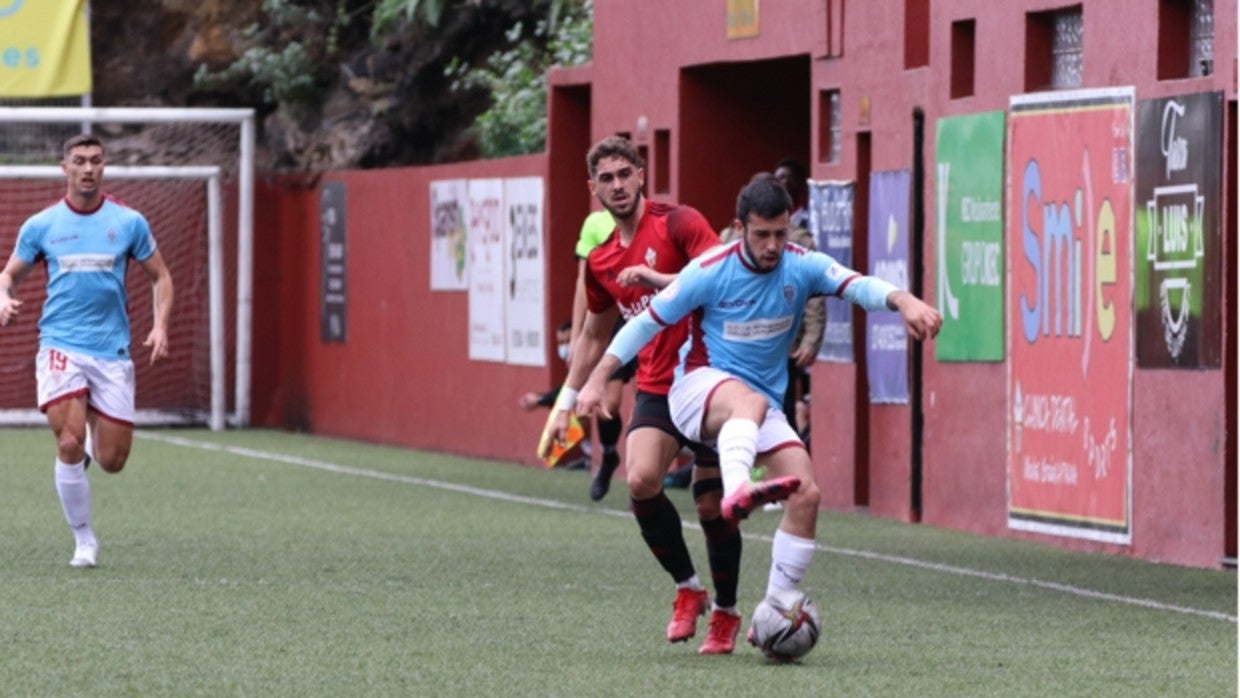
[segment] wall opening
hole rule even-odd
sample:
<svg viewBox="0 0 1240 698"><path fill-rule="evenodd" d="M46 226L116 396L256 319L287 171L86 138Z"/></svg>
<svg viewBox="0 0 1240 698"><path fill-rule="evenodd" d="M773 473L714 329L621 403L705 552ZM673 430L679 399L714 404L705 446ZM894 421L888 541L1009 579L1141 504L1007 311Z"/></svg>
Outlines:
<svg viewBox="0 0 1240 698"><path fill-rule="evenodd" d="M807 164L811 155L811 110L810 55L804 54L762 61L711 64L686 68L680 73L677 165L678 179L676 187L678 200L699 209L715 229L722 229L734 217L735 195L756 171L771 171L781 158L791 156ZM736 99L736 85L763 85L763 99Z"/></svg>
<svg viewBox="0 0 1240 698"><path fill-rule="evenodd" d="M1213 71L1213 0L1160 0L1158 18L1158 80L1167 80L1210 75Z"/></svg>
<svg viewBox="0 0 1240 698"><path fill-rule="evenodd" d="M1030 92L1051 89L1067 89L1081 87L1083 78L1083 44L1084 38L1083 13L1080 5L1048 11L1026 14L1025 90Z"/></svg>
<svg viewBox="0 0 1240 698"><path fill-rule="evenodd" d="M669 194L671 189L670 182L670 131L666 129L656 129L654 133L654 154L653 191L658 194Z"/></svg>
<svg viewBox="0 0 1240 698"><path fill-rule="evenodd" d="M587 185L586 155L592 144L591 131L592 87L588 85L551 86L548 119L548 174L547 191L558 193L547 197L546 218L548 228L545 234L546 251L544 272L547 280L546 336L553 336L554 324L560 318L571 317L571 304L576 281L575 274L561 273L566 269L576 269L575 244L584 218L591 210L591 197ZM555 380L561 380L564 364L554 356L555 346L550 346L548 360Z"/></svg>
<svg viewBox="0 0 1240 698"><path fill-rule="evenodd" d="M854 306L852 322L854 354L855 358L854 412L855 416L854 443L854 504L858 507L867 507L869 503L870 479L870 436L869 415L870 411L866 353L866 323L865 311ZM853 269L864 270L868 268L868 233L869 183L872 167L872 141L870 132L859 132L857 136L856 157L856 171L853 208Z"/></svg>
<svg viewBox="0 0 1240 698"><path fill-rule="evenodd" d="M976 49L976 19L953 21L951 28L951 52L950 97L954 99L972 96L974 92L974 77Z"/></svg>
<svg viewBox="0 0 1240 698"><path fill-rule="evenodd" d="M930 30L930 0L904 0L904 65L905 69L929 66Z"/></svg>

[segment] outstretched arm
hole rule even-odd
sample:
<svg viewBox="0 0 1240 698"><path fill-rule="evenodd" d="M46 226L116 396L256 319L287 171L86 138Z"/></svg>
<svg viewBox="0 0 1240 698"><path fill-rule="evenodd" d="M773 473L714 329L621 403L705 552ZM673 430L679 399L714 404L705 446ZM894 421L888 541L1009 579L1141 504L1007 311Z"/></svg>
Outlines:
<svg viewBox="0 0 1240 698"><path fill-rule="evenodd" d="M586 415L597 409L606 419L611 417L606 408L606 384L612 374L622 366L633 359L638 353L664 326L657 322L648 309L626 322L614 337L577 398L576 407L579 414Z"/></svg>
<svg viewBox="0 0 1240 698"><path fill-rule="evenodd" d="M892 292L887 296L886 303L889 308L900 313L911 336L917 340L926 340L936 336L942 325L942 317L938 310L906 291L898 290Z"/></svg>
<svg viewBox="0 0 1240 698"><path fill-rule="evenodd" d="M870 311L885 310L897 311L901 314L910 335L918 341L935 337L942 325L942 317L938 310L906 291L901 290L881 278L861 275L837 264L828 268L827 276L847 277L843 284L841 297Z"/></svg>

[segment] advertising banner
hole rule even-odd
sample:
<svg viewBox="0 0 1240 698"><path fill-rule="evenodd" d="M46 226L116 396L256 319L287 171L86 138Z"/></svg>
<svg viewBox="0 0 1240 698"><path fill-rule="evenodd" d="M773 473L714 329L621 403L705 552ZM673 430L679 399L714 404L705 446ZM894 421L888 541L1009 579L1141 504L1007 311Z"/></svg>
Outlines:
<svg viewBox="0 0 1240 698"><path fill-rule="evenodd" d="M1015 529L1126 544L1131 542L1131 460L1129 415L1131 406L1134 103L1132 87L1017 95L1010 100L1006 233L1008 265L1009 526Z"/></svg>
<svg viewBox="0 0 1240 698"><path fill-rule="evenodd" d="M469 359L504 362L506 358L505 305L505 259L504 188L502 179L473 179L468 181L467 227L468 285Z"/></svg>
<svg viewBox="0 0 1240 698"><path fill-rule="evenodd" d="M1222 357L1223 264L1221 179L1223 151L1223 94L1218 92L1187 95L1139 102L1137 120L1136 225L1136 353L1138 366L1156 368L1219 368Z"/></svg>
<svg viewBox="0 0 1240 698"><path fill-rule="evenodd" d="M0 5L0 96L12 98L36 98L87 95L92 91L92 75L89 31L86 13L87 0L4 0Z"/></svg>
<svg viewBox="0 0 1240 698"><path fill-rule="evenodd" d="M468 289L468 271L466 249L466 216L468 185L465 179L434 181L430 183L430 205L431 225L430 248L430 278L432 291L463 291Z"/></svg>
<svg viewBox="0 0 1240 698"><path fill-rule="evenodd" d="M1002 361L1004 357L1004 329L1003 162L1005 112L989 112L941 119L937 122L936 145L936 225L937 291L935 301L943 316L943 326L934 343L936 358L941 361Z"/></svg>
<svg viewBox="0 0 1240 698"><path fill-rule="evenodd" d="M524 177L504 180L505 224L505 237L508 253L506 294L507 360L511 364L545 367L547 350L545 334L543 243L543 219L544 184L541 177Z"/></svg>
<svg viewBox="0 0 1240 698"><path fill-rule="evenodd" d="M908 232L911 176L908 170L872 173L870 178L868 247L870 264L868 274L887 280L901 290L909 290L908 260L909 256ZM866 347L867 371L871 403L907 404L909 400L907 345L908 339L904 322L898 313L877 312L866 314Z"/></svg>
<svg viewBox="0 0 1240 698"><path fill-rule="evenodd" d="M854 182L809 180L808 184L809 196L810 231L813 235L817 249L827 254L846 267L853 267L853 218ZM852 334L852 304L839 298L827 297L826 302L826 320L823 339L818 356L820 360L841 363L850 363L854 361Z"/></svg>

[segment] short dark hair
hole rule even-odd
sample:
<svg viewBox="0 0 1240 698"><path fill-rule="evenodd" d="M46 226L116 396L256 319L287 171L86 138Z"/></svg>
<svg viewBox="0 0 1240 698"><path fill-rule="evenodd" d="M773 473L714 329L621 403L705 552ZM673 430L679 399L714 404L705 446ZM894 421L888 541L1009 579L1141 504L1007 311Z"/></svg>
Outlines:
<svg viewBox="0 0 1240 698"><path fill-rule="evenodd" d="M571 331L572 327L572 320L565 320L557 326L557 332L564 332Z"/></svg>
<svg viewBox="0 0 1240 698"><path fill-rule="evenodd" d="M602 139L591 148L587 155L587 165L589 177L593 179L597 174L598 162L607 157L619 157L628 161L635 167L640 169L646 166L632 141L622 136L612 135Z"/></svg>
<svg viewBox="0 0 1240 698"><path fill-rule="evenodd" d="M81 133L70 138L64 142L62 153L62 158L67 158L72 149L85 146L97 146L103 148L103 142L99 137L93 134Z"/></svg>
<svg viewBox="0 0 1240 698"><path fill-rule="evenodd" d="M741 190L738 196L736 206L736 216L743 224L747 224L749 214L753 213L764 219L771 219L792 210L793 204L791 197L783 185L771 172L761 172L754 175L751 179Z"/></svg>
<svg viewBox="0 0 1240 698"><path fill-rule="evenodd" d="M807 176L806 168L800 161L793 157L785 157L777 162L774 169L776 171L782 168L786 168L790 170L794 176L801 180L805 180Z"/></svg>

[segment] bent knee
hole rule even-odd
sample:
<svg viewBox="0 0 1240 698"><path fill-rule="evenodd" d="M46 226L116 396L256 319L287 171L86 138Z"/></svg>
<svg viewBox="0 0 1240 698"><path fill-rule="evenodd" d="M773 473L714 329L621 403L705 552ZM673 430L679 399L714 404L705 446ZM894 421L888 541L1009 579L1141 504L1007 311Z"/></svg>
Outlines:
<svg viewBox="0 0 1240 698"><path fill-rule="evenodd" d="M807 480L803 479L800 486L797 491L790 496L789 501L791 505L817 510L819 506L821 498L821 494L817 483L812 478Z"/></svg>
<svg viewBox="0 0 1240 698"><path fill-rule="evenodd" d="M710 521L721 517L721 493L714 493L714 495L706 495L695 500L695 506L699 519L706 521Z"/></svg>
<svg viewBox="0 0 1240 698"><path fill-rule="evenodd" d="M102 470L109 473L118 473L123 470L126 463L126 458L118 458L110 461L106 460L100 460L99 464Z"/></svg>
<svg viewBox="0 0 1240 698"><path fill-rule="evenodd" d="M647 472L642 469L627 469L626 480L632 499L641 500L656 496L663 488L663 479L661 475L655 472Z"/></svg>
<svg viewBox="0 0 1240 698"><path fill-rule="evenodd" d="M101 469L109 473L117 473L121 471L127 463L128 451L96 449L100 451L95 454L96 460Z"/></svg>

